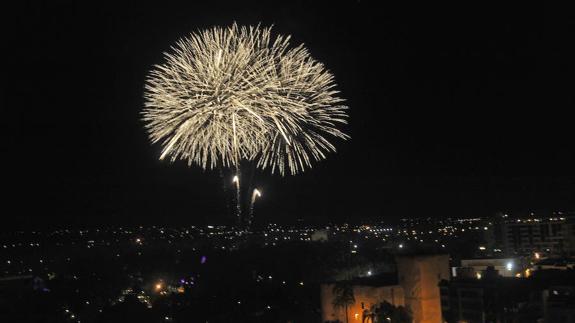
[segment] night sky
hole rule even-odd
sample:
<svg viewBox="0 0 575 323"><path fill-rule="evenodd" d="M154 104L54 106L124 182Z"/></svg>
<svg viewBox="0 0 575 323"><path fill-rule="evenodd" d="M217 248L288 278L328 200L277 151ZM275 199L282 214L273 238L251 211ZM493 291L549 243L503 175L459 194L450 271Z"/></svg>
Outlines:
<svg viewBox="0 0 575 323"><path fill-rule="evenodd" d="M260 222L294 222L298 219L317 223L374 218L487 216L499 211L519 212L575 209L574 134L575 73L574 18L561 8L489 7L380 7L356 0L338 4L307 1L265 6L206 1L202 6L195 2L156 2L156 7L135 1L121 5L59 4L49 1L23 4L3 11L3 79L1 108L4 228L52 225L225 223L229 215L219 173L158 160L161 147L150 145L140 119L144 79L153 64L162 63L162 52L188 33L215 25L252 24L274 25L275 33L292 34L292 44L305 43L313 56L330 68L350 109L349 142L337 141L338 152L302 175L282 178L261 172L256 179L264 193L255 214Z"/></svg>

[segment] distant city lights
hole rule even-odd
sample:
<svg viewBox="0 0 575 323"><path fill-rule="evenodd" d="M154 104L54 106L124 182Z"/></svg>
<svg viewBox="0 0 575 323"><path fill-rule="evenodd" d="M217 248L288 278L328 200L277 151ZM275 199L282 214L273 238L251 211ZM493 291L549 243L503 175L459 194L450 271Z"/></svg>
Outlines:
<svg viewBox="0 0 575 323"><path fill-rule="evenodd" d="M513 263L511 262L507 262L506 265L506 270L509 271L513 270Z"/></svg>

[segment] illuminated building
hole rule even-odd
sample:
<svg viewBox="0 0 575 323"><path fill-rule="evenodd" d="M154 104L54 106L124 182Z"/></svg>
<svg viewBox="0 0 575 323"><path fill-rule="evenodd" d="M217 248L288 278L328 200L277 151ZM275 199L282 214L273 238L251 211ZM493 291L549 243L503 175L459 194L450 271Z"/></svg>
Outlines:
<svg viewBox="0 0 575 323"><path fill-rule="evenodd" d="M394 282L395 279L391 279L386 278L382 280L380 276L373 279L361 279L350 282L350 286L352 289L355 302L347 307L347 319L351 322L361 322L365 313L375 306L383 302L387 302L395 306L404 306L404 297L403 288ZM346 315L344 307L336 307L333 305L335 296L333 292L335 283L321 284L321 300L322 322L331 321L335 321L346 322Z"/></svg>
<svg viewBox="0 0 575 323"><path fill-rule="evenodd" d="M460 275L460 272L464 271L467 269L471 270L471 274L473 275L484 272L489 267L491 267L497 271L499 275L506 277L514 277L519 272L523 272L526 268L524 260L518 257L512 258L485 258L463 259L461 261L461 265L457 267L452 267L452 277L456 277Z"/></svg>
<svg viewBox="0 0 575 323"><path fill-rule="evenodd" d="M396 258L397 272L393 275L382 278L382 275L360 278L346 282L353 291L355 301L349 304L347 310L347 317L350 322L363 322L362 318L368 313L372 307L385 301L395 306L405 306L412 313L413 323L442 323L442 318L439 285L440 280L450 280L449 269L449 255L403 255ZM321 296L322 322L336 321L345 322L346 318L345 308L334 306L334 282L321 285Z"/></svg>
<svg viewBox="0 0 575 323"><path fill-rule="evenodd" d="M549 254L575 254L575 219L571 216L561 214L549 217L541 218L536 217L524 218L518 218L500 217L495 219L491 232L487 234L490 247L501 249L508 254L530 254L543 251Z"/></svg>
<svg viewBox="0 0 575 323"><path fill-rule="evenodd" d="M405 304L411 311L414 323L443 323L442 318L439 285L440 281L450 279L449 266L449 255L415 255L413 256L401 256L397 257L397 266L399 285L403 287L405 295Z"/></svg>

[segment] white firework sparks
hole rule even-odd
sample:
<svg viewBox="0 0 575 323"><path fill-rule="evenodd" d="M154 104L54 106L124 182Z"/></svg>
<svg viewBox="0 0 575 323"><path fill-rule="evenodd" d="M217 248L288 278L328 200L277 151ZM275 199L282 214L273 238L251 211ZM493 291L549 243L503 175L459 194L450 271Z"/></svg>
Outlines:
<svg viewBox="0 0 575 323"><path fill-rule="evenodd" d="M191 35L178 41L169 53L165 53L165 63L155 66L150 73L145 86L145 107L142 113L144 122L153 143L161 142L162 148L161 159L168 158L173 161L180 159L205 168L238 166L241 160L252 160L262 169L270 168L272 172L297 174L312 166L312 162L325 159L327 153L337 150L329 140L349 137L337 127L347 121L346 107L336 91L333 75L320 63L314 60L303 45L290 48L289 37L280 36L272 37L271 28L243 27L234 24L226 28L217 27Z"/></svg>
<svg viewBox="0 0 575 323"><path fill-rule="evenodd" d="M248 220L248 228L251 228L252 222L253 224L254 211L254 207L256 199L257 198L261 197L261 191L257 189L254 189L252 195L250 203L249 217Z"/></svg>
<svg viewBox="0 0 575 323"><path fill-rule="evenodd" d="M234 175L232 182L235 184L236 190L236 215L238 219L238 223L241 223L241 197L240 182L239 177L238 175Z"/></svg>

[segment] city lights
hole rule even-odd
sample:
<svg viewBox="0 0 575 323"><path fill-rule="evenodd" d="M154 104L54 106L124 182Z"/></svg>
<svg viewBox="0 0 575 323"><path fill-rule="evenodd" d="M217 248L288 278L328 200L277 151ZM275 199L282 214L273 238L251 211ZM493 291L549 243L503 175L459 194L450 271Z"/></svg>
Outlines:
<svg viewBox="0 0 575 323"><path fill-rule="evenodd" d="M374 1L298 1L264 2L178 1L91 3L80 1L55 4L44 0L6 1L4 52L2 103L3 220L0 232L0 322L102 323L106 322L169 323L176 322L469 323L484 322L555 323L575 320L575 168L574 121L570 114L575 100L575 19L572 9L498 3L494 6L464 2L470 9L435 3L383 8Z"/></svg>
<svg viewBox="0 0 575 323"><path fill-rule="evenodd" d="M506 263L506 267L505 265L507 271L511 271L513 268L513 263L511 262Z"/></svg>
<svg viewBox="0 0 575 323"><path fill-rule="evenodd" d="M202 293L201 289L194 286L205 286L207 280L203 278L211 271L193 272L201 268L206 268L206 258L215 252L218 256L210 259L218 264L224 256L232 253L245 252L246 246L241 244L246 238L230 227L221 225L203 225L203 226L175 228L162 227L131 229L110 229L108 237L102 229L95 237L85 231L81 236L76 233L73 237L82 237L71 245L82 249L88 244L101 249L106 246L111 259L121 252L122 259L132 259L135 254L155 254L147 249L163 244L170 255L165 261L174 261L169 257L174 257L179 261L191 261L197 268L188 273L166 274L159 279L157 275L145 277L138 273L130 273L133 278L132 283L141 288L126 287L104 307L127 302L128 297L133 296L147 308L152 308L159 299L169 302L179 295ZM433 248L446 248L444 243L457 244L481 231L482 226L463 222L459 225L454 221L439 223L412 220L415 225L390 229L387 224L353 225L333 225L322 227L294 227L271 224L249 235L255 238L252 243L259 244L259 252L272 252L278 247L286 248L294 241L308 242L315 232L331 230L322 244L329 244L330 239L344 242L341 252L364 255L370 259L374 256L372 245L379 244L391 253L401 254L406 247L406 239L419 248L425 247L422 240ZM478 245L474 242L468 244L470 248L482 251L477 259L461 259L461 267L473 268L472 275L459 274L456 267L451 268L453 281L460 279L472 279L477 286L501 277L514 277L515 282L531 279L533 272L516 257L511 258L497 257L490 253L502 249ZM289 294L297 287L300 294L315 290L316 282L307 283L305 273L298 277L289 279L285 272L268 269L256 272L256 276L247 275L242 279L249 279L257 284L255 288L280 288ZM42 254L33 259L18 259L17 252L9 258L1 259L5 271L16 274L27 274L30 269L41 274L44 266L51 267L57 259L52 255ZM374 267L372 262L365 263L363 257L351 256L352 261L362 265L360 271L356 271L357 278L372 280L376 275L387 274L385 267ZM100 313L100 304L91 301L92 294L82 294L81 303L84 307L93 307L94 313ZM90 279L90 275L76 272L71 274L70 279L78 282ZM270 311L282 308L281 304L263 303L258 310ZM248 309L252 303L249 299L234 299L233 304ZM28 247L32 242L22 242L21 247L17 243L7 244L7 249ZM77 261L77 256L62 257L61 261L67 264ZM467 234L450 237L450 233L459 231L465 226ZM486 277L485 268L490 265L495 268L495 273ZM532 262L541 257L540 251L531 251ZM50 277L66 278L62 275L52 274L52 268L46 268ZM67 316L80 314L70 311ZM118 245L130 246L119 249ZM544 270L534 265L535 270ZM87 321L82 313L82 321ZM434 225L433 229L425 228ZM164 313L170 317L172 313ZM251 192L257 198L258 194ZM204 246L208 241L209 247Z"/></svg>

